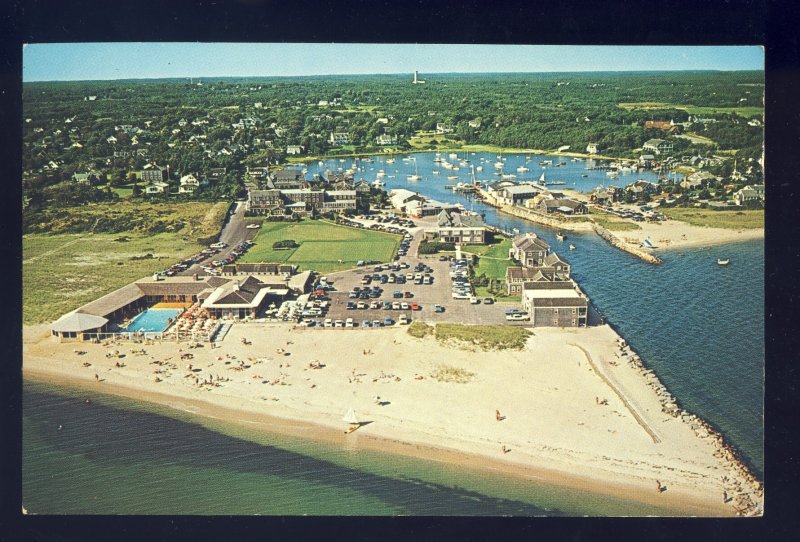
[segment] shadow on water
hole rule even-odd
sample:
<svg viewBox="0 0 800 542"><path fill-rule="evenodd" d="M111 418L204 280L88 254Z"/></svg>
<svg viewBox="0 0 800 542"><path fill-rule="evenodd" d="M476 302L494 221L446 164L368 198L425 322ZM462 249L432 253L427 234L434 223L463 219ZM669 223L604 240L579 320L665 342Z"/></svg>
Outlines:
<svg viewBox="0 0 800 542"><path fill-rule="evenodd" d="M450 487L409 476L398 478L386 477L270 446L255 443L221 434L197 425L146 412L121 409L97 401L87 404L81 398L55 394L26 383L23 403L26 422L32 424L41 440L54 450L72 456L80 456L93 464L120 469L138 464L154 470L174 466L200 471L211 468L234 473L244 473L266 478L277 477L296 488L306 486L312 491L321 485L348 490L386 504L401 515L482 515L495 516L512 515L523 516L564 515L556 510L539 508L527 503L491 497L473 491ZM213 488L220 492L237 492L237 487ZM268 484L264 484L264 502L269 502Z"/></svg>

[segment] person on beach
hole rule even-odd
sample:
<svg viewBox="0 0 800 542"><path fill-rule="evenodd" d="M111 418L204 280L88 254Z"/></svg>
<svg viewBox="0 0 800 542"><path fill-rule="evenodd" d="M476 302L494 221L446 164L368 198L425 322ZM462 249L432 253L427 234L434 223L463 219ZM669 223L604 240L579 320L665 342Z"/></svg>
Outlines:
<svg viewBox="0 0 800 542"><path fill-rule="evenodd" d="M497 421L501 421L505 419L505 416L502 416L499 410L496 410L496 419Z"/></svg>
<svg viewBox="0 0 800 542"><path fill-rule="evenodd" d="M96 372L95 374L95 380L98 381L99 381L99 376Z"/></svg>

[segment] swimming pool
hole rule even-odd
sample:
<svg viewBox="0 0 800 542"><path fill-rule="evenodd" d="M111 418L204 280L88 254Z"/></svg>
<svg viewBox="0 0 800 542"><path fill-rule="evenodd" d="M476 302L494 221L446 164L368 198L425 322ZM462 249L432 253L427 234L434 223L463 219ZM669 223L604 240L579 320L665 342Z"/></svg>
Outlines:
<svg viewBox="0 0 800 542"><path fill-rule="evenodd" d="M160 332L166 330L169 324L168 320L171 319L173 320L184 311L181 309L166 309L168 308L158 309L150 308L145 310L133 319L126 329L130 332L142 331L145 332Z"/></svg>

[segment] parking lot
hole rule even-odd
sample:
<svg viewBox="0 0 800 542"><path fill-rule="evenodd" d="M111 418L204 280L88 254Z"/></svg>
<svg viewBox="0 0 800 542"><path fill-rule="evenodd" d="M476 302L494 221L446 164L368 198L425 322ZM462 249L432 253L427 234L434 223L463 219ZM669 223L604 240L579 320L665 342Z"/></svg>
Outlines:
<svg viewBox="0 0 800 542"><path fill-rule="evenodd" d="M511 322L506 320L504 310L511 308L520 308L518 303L471 304L469 299L453 299L452 294L452 280L449 275L451 263L439 255L419 256L417 250L424 236L423 229L418 227L411 230L413 238L409 244L407 255L392 263L379 266L367 265L351 270L326 275L329 283L335 288L326 292L326 297L330 297L329 308L324 315L312 318L321 324L327 319L344 321L351 317L357 327L362 327L366 319L372 328L375 320L382 322L388 317L396 323L401 315L405 315L412 320L474 324L528 325L527 321ZM415 284L415 280L408 280L404 283L389 282L391 276L409 275L431 276L432 284ZM417 303L421 310L383 308L385 303ZM352 297L351 292L369 290L379 288L380 294L364 297ZM361 303L363 308L347 309L348 303L356 304ZM445 308L443 312L435 312L434 307L438 304ZM365 274L371 277L367 285L364 280ZM400 269L389 267L394 264L403 265ZM425 265L425 269L414 270L419 265ZM404 297L395 297L395 292L400 292ZM381 283L381 275L385 275L385 282Z"/></svg>

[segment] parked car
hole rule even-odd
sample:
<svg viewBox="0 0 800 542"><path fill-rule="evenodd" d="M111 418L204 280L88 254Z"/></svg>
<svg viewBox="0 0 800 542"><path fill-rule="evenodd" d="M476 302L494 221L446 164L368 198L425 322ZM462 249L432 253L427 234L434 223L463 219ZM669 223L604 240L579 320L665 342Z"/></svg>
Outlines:
<svg viewBox="0 0 800 542"><path fill-rule="evenodd" d="M494 304L495 300L491 297L486 297L488 298L484 298L483 303L486 304Z"/></svg>
<svg viewBox="0 0 800 542"><path fill-rule="evenodd" d="M434 307L434 311L437 313L441 313L445 312L445 307L441 305L437 304Z"/></svg>

